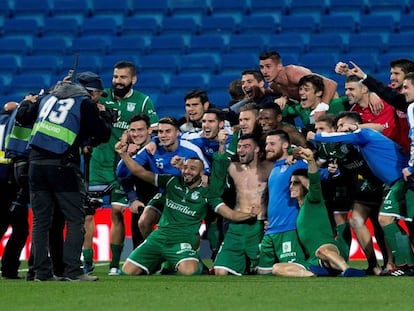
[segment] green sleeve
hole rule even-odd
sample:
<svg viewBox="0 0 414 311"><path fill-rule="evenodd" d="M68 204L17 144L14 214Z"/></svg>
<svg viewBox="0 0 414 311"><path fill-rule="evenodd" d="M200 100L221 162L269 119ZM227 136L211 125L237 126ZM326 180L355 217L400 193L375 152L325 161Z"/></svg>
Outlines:
<svg viewBox="0 0 414 311"><path fill-rule="evenodd" d="M226 184L227 170L230 164L230 160L227 154L214 153L213 155L212 168L210 177L209 182L209 193L214 196L221 197L224 191Z"/></svg>
<svg viewBox="0 0 414 311"><path fill-rule="evenodd" d="M149 116L150 122L151 125L156 124L157 124L159 119L154 107L154 105L151 99L147 96L144 101L144 107L143 112Z"/></svg>

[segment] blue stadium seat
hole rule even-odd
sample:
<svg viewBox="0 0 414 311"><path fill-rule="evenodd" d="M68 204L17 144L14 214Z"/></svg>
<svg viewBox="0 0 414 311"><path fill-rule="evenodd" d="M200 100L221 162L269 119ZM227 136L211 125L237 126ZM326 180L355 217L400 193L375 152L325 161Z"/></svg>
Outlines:
<svg viewBox="0 0 414 311"><path fill-rule="evenodd" d="M95 16L99 15L110 16L115 16L120 17L127 16L131 14L131 10L129 2L129 0L104 1L100 0L90 0L91 5L90 10L92 15Z"/></svg>
<svg viewBox="0 0 414 311"><path fill-rule="evenodd" d="M277 34L279 35L270 36L268 42L268 46L270 50L275 50L280 53L283 58L283 54L295 53L299 54L305 51L307 47L307 43L304 37L300 34Z"/></svg>
<svg viewBox="0 0 414 311"><path fill-rule="evenodd" d="M170 53L179 54L184 54L187 50L187 45L182 35L163 35L165 36L152 37L151 41L148 47L149 53L157 53L172 54Z"/></svg>
<svg viewBox="0 0 414 311"><path fill-rule="evenodd" d="M94 72L98 74L100 73L100 58L101 56L90 55L80 54L78 60L78 65L77 72L90 71ZM65 76L71 68L72 70L74 66L74 56L72 55L67 55L69 56L64 56L61 58L62 60L59 74Z"/></svg>
<svg viewBox="0 0 414 311"><path fill-rule="evenodd" d="M157 18L153 16L132 16L124 19L123 23L122 23L120 32L122 36L135 35L142 35L150 37L150 36L159 34L161 26Z"/></svg>
<svg viewBox="0 0 414 311"><path fill-rule="evenodd" d="M414 32L414 13L410 13L412 14L407 14L401 15L400 21L399 21L397 30L400 32Z"/></svg>
<svg viewBox="0 0 414 311"><path fill-rule="evenodd" d="M169 34L180 34L180 35L184 34L189 35L196 34L198 31L198 25L194 17L186 16L174 16L172 17L165 17L162 22L161 27L161 31L160 31L162 35Z"/></svg>
<svg viewBox="0 0 414 311"><path fill-rule="evenodd" d="M176 73L178 64L177 63L177 56L174 54L166 54L164 55L146 55L138 58L138 63L139 61L140 68L143 73L160 73L160 72L169 74Z"/></svg>
<svg viewBox="0 0 414 311"><path fill-rule="evenodd" d="M314 34L309 37L309 41L307 51L309 53L319 52L334 53L338 54L346 52L346 47L343 36L339 33L328 33Z"/></svg>
<svg viewBox="0 0 414 311"><path fill-rule="evenodd" d="M91 15L91 11L90 10L88 1L61 0L55 0L51 1L52 6L51 9L51 13L53 16L58 15L64 15L82 17L87 17Z"/></svg>
<svg viewBox="0 0 414 311"><path fill-rule="evenodd" d="M22 0L16 1L10 1L13 3L12 14L13 17L19 17L25 16L36 17L40 19L47 16L51 15L51 8L48 1L42 1Z"/></svg>
<svg viewBox="0 0 414 311"><path fill-rule="evenodd" d="M207 89L209 96L211 92L216 92L218 91L223 93L223 92L228 94L228 89L229 85L232 81L240 79L241 75L241 72L245 69L250 68L252 67L244 67L238 72L236 72L228 74L224 73L219 75L210 75L209 80L208 78Z"/></svg>
<svg viewBox="0 0 414 311"><path fill-rule="evenodd" d="M72 41L72 45L71 50L75 53L79 53L83 55L103 55L107 54L108 44L109 44L105 37L101 36L89 36L85 37L75 38Z"/></svg>
<svg viewBox="0 0 414 311"><path fill-rule="evenodd" d="M359 22L359 14L349 14L333 13L330 15L322 15L320 18L318 30L321 33L334 33L338 34L343 33L351 33L357 31L357 22Z"/></svg>
<svg viewBox="0 0 414 311"><path fill-rule="evenodd" d="M2 12L4 18L8 18L12 17L12 13L13 13L12 7L9 0L0 0L0 12Z"/></svg>
<svg viewBox="0 0 414 311"><path fill-rule="evenodd" d="M340 0L329 0L328 3L328 10L330 14L342 14L346 13L355 14L364 14L367 12L367 8L366 1L364 0L346 0L348 1Z"/></svg>
<svg viewBox="0 0 414 311"><path fill-rule="evenodd" d="M264 14L266 15L275 12L285 12L288 0L275 0L271 1L267 0L255 0L250 2L250 6L249 9L251 14L254 15L260 15Z"/></svg>
<svg viewBox="0 0 414 311"><path fill-rule="evenodd" d="M137 67L137 71L139 69L139 65L138 62L137 57L131 55L135 55L132 53L127 53L129 54L121 55L106 55L102 57L101 58L101 73L111 75L112 80L112 76L114 65L118 62L122 60L130 61L134 63Z"/></svg>
<svg viewBox="0 0 414 311"><path fill-rule="evenodd" d="M76 17L68 16L56 16L50 17L44 19L43 25L41 31L42 36L64 36L75 37L79 36L80 32L80 26L79 21Z"/></svg>
<svg viewBox="0 0 414 311"><path fill-rule="evenodd" d="M225 54L221 56L221 61L220 68L221 74L229 75L230 74L240 78L241 71L248 69L257 68L258 64L258 55L255 53L228 53L230 54Z"/></svg>
<svg viewBox="0 0 414 311"><path fill-rule="evenodd" d="M8 94L12 93L17 94L21 94L22 97L29 93L38 93L41 89L48 90L50 87L50 75L46 74L34 74L24 73L22 74L13 76L13 77L8 87Z"/></svg>
<svg viewBox="0 0 414 311"><path fill-rule="evenodd" d="M190 37L189 53L205 53L212 52L216 53L225 52L227 49L227 43L224 36L219 34L206 34L208 35L194 36Z"/></svg>
<svg viewBox="0 0 414 311"><path fill-rule="evenodd" d="M201 35L210 34L229 34L237 31L237 25L235 20L233 16L204 16L201 20L199 31Z"/></svg>
<svg viewBox="0 0 414 311"><path fill-rule="evenodd" d="M161 118L167 116L171 116L177 118L177 119L183 116L185 112L184 103L184 94L172 93L167 94L159 94L155 103L155 108L159 117Z"/></svg>
<svg viewBox="0 0 414 311"><path fill-rule="evenodd" d="M312 15L316 16L324 14L328 12L328 1L326 0L290 0L292 1L287 1L286 12L286 14L291 15L303 14Z"/></svg>
<svg viewBox="0 0 414 311"><path fill-rule="evenodd" d="M252 34L232 34L229 38L228 50L232 53L248 52L259 52L266 49L267 45L266 41L265 36Z"/></svg>
<svg viewBox="0 0 414 311"><path fill-rule="evenodd" d="M1 48L0 51L0 55L23 55L27 54L30 50L30 44L27 40L23 38L13 37L2 37L4 38L0 38L0 44Z"/></svg>
<svg viewBox="0 0 414 311"><path fill-rule="evenodd" d="M254 15L244 16L242 20L239 25L238 31L242 34L248 34L269 33L273 33L277 32L280 22L279 17L276 13L271 15Z"/></svg>
<svg viewBox="0 0 414 311"><path fill-rule="evenodd" d="M40 25L36 18L29 17L19 18L5 19L2 29L3 36L7 37L8 36L19 36L31 38L29 37L35 37L40 35Z"/></svg>
<svg viewBox="0 0 414 311"><path fill-rule="evenodd" d="M166 15L170 14L169 9L168 0L153 0L149 1L135 0L131 0L131 4L132 14L135 15L146 16L151 15L161 17L164 15Z"/></svg>
<svg viewBox="0 0 414 311"><path fill-rule="evenodd" d="M169 7L169 13L172 15L184 15L199 16L207 14L209 9L209 0L190 0L192 1L184 0L170 0L168 1Z"/></svg>
<svg viewBox="0 0 414 311"><path fill-rule="evenodd" d="M166 82L166 78L163 74L155 73L143 73L138 75L138 77L137 88L144 93L150 95L152 98L152 94L157 94L164 93L166 90L167 86Z"/></svg>
<svg viewBox="0 0 414 311"><path fill-rule="evenodd" d="M217 59L211 54L198 53L196 54L184 55L179 58L178 67L178 74L198 73L202 74L207 73L217 73L218 69Z"/></svg>
<svg viewBox="0 0 414 311"><path fill-rule="evenodd" d="M23 71L23 74L30 73L28 74L33 74L38 73L36 74L48 73L52 75L56 75L59 71L60 63L60 59L56 56L49 55L33 56L23 56L21 59L21 67Z"/></svg>
<svg viewBox="0 0 414 311"><path fill-rule="evenodd" d="M317 73L328 72L334 75L334 70L336 63L340 60L336 56L331 53L318 52L320 53L315 53L303 54L299 59L299 65L309 68L313 72Z"/></svg>
<svg viewBox="0 0 414 311"><path fill-rule="evenodd" d="M168 91L180 94L184 94L189 91L193 89L205 89L206 87L206 81L203 75L199 74L184 74L180 75L170 76L170 79L168 87Z"/></svg>
<svg viewBox="0 0 414 311"><path fill-rule="evenodd" d="M142 36L136 35L129 35L131 36L112 37L108 48L108 54L119 55L136 55L140 54L141 55L146 53L148 46L146 40Z"/></svg>
<svg viewBox="0 0 414 311"><path fill-rule="evenodd" d="M221 109L228 107L228 105L231 99L229 94L228 94L227 90L219 90L217 91L212 91L208 92L209 102L213 104L218 108Z"/></svg>
<svg viewBox="0 0 414 311"><path fill-rule="evenodd" d="M20 57L13 55L0 55L0 76L6 75L10 75L10 76L18 73L21 71L20 58Z"/></svg>
<svg viewBox="0 0 414 311"><path fill-rule="evenodd" d="M85 19L80 26L80 32L82 36L115 36L119 34L119 26L116 18L107 16L98 16Z"/></svg>
<svg viewBox="0 0 414 311"><path fill-rule="evenodd" d="M396 21L392 14L372 14L370 15L365 15L361 17L359 23L358 28L358 32L363 33L391 33L395 32L397 28L396 25Z"/></svg>
<svg viewBox="0 0 414 311"><path fill-rule="evenodd" d="M389 81L389 72L391 60L392 61L403 58L414 60L414 53L411 49L411 51L401 52L396 52L398 51L393 52L389 52L384 54L380 54L378 57L378 72L381 73L387 73L388 75L388 83Z"/></svg>
<svg viewBox="0 0 414 311"><path fill-rule="evenodd" d="M362 68L365 72L370 73L372 74L377 72L378 70L378 57L377 53L363 53L354 52L344 55L345 59L346 57L346 62L352 61Z"/></svg>
<svg viewBox="0 0 414 311"><path fill-rule="evenodd" d="M408 13L410 8L409 5L410 1L404 0L367 0L367 12L371 14L374 13L385 13L392 14L395 16L397 16L401 14Z"/></svg>
<svg viewBox="0 0 414 311"><path fill-rule="evenodd" d="M63 55L67 54L69 50L69 46L67 40L63 36L57 37L49 37L33 38L30 55Z"/></svg>
<svg viewBox="0 0 414 311"><path fill-rule="evenodd" d="M281 16L280 21L280 28L278 32L283 33L291 33L295 32L300 33L308 33L316 32L318 28L317 26L317 22L314 16L306 14L294 14L296 15Z"/></svg>
<svg viewBox="0 0 414 311"><path fill-rule="evenodd" d="M412 43L414 39L414 33L401 33L397 34L393 34L388 37L388 41L387 52L396 52L398 51L402 53L408 53L413 51L412 44Z"/></svg>
<svg viewBox="0 0 414 311"><path fill-rule="evenodd" d="M225 14L229 15L238 13L242 15L248 13L249 9L248 3L247 1L233 0L225 0L227 1L219 0L211 0L210 3L210 8L209 10L211 15L218 15Z"/></svg>
<svg viewBox="0 0 414 311"><path fill-rule="evenodd" d="M362 33L360 34L350 34L348 38L348 45L347 50L357 52L375 52L380 53L385 51L386 47L386 43L382 35L378 33Z"/></svg>

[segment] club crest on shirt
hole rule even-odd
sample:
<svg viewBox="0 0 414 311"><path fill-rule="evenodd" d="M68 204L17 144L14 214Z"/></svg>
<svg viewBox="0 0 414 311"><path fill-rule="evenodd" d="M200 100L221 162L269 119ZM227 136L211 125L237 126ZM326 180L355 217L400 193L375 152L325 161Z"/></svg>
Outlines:
<svg viewBox="0 0 414 311"><path fill-rule="evenodd" d="M191 195L191 199L194 200L195 200L199 199L200 195L200 193L198 192L193 192Z"/></svg>
<svg viewBox="0 0 414 311"><path fill-rule="evenodd" d="M136 106L136 103L134 102L128 102L127 105L127 110L130 112L134 111Z"/></svg>

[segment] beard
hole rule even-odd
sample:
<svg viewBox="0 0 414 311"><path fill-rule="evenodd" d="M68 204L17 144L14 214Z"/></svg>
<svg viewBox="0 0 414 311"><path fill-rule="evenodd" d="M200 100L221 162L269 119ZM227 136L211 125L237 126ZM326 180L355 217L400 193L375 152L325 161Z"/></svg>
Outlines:
<svg viewBox="0 0 414 311"><path fill-rule="evenodd" d="M119 84L113 85L112 89L115 96L119 98L124 98L126 94L130 91L132 87L132 83L129 83L131 84L124 86L123 88L119 88L115 87L122 84Z"/></svg>
<svg viewBox="0 0 414 311"><path fill-rule="evenodd" d="M275 153L276 152L268 153L267 151L266 156L266 160L273 162L279 160L283 155L283 151L282 151Z"/></svg>
<svg viewBox="0 0 414 311"><path fill-rule="evenodd" d="M201 181L201 177L202 176L198 175L190 179L190 177L185 177L183 176L184 181L187 186L190 186L194 184L202 182Z"/></svg>

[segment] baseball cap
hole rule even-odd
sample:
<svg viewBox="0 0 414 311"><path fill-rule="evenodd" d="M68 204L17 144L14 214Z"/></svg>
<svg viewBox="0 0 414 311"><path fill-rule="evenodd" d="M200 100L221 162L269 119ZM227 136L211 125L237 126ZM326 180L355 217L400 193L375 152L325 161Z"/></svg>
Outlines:
<svg viewBox="0 0 414 311"><path fill-rule="evenodd" d="M77 77L78 82L88 90L96 90L103 91L103 92L101 96L103 97L107 97L108 95L104 90L103 82L99 75L89 71L87 71L79 74Z"/></svg>

